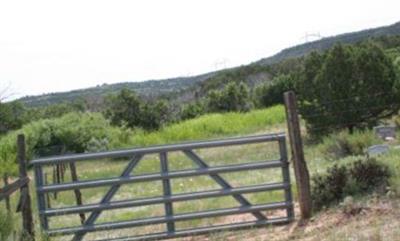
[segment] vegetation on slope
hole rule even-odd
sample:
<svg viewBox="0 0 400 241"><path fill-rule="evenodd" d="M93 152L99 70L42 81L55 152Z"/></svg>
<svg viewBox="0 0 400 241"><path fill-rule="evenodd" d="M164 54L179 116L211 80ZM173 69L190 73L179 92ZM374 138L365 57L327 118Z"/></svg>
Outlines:
<svg viewBox="0 0 400 241"><path fill-rule="evenodd" d="M257 61L257 63L264 65L268 65L279 62L286 59L300 57L310 53L313 51L318 51L318 52L326 50L332 47L338 43L348 44L352 44L371 38L380 38L380 37L400 35L400 22L387 26L355 32L343 34L331 37L330 37L296 46L283 50L279 53L271 57L267 58Z"/></svg>
<svg viewBox="0 0 400 241"><path fill-rule="evenodd" d="M93 102L101 102L102 98L110 94L114 94L123 89L130 89L135 91L140 95L149 98L165 95L175 98L182 98L182 101L187 101L188 98L192 99L196 97L195 93L202 96L210 90L214 88L220 88L228 82L233 81L238 83L242 81L246 82L251 88L261 82L267 82L280 73L287 73L298 68L300 58L314 51L320 52L330 48L337 43L342 43L351 44L363 41L372 38L384 45L384 49L392 47L388 46L394 42L389 36L400 35L400 22L392 25L373 29L339 35L300 45L286 49L271 57L263 59L249 65L239 67L205 74L199 76L175 78L163 80L112 84L108 85L106 84L91 88L61 93L55 93L38 96L29 96L21 99L21 101L29 106L40 106L72 101L78 99Z"/></svg>

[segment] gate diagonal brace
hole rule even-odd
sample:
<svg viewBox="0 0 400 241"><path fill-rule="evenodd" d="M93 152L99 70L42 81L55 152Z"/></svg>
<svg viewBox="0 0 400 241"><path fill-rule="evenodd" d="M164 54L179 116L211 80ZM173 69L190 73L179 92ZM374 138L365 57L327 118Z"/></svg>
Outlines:
<svg viewBox="0 0 400 241"><path fill-rule="evenodd" d="M183 150L184 154L187 156L201 168L209 168L208 164L201 159L198 155L191 150ZM210 174L210 177L222 187L225 189L231 189L232 187L226 180L219 175L217 174ZM239 194L233 194L232 197L236 199L242 206L250 206L251 204L243 195ZM257 211L258 212L252 212L253 216L254 216L259 220L267 220L267 217L263 214L261 212Z"/></svg>
<svg viewBox="0 0 400 241"><path fill-rule="evenodd" d="M137 165L143 156L142 154L138 154L133 157L129 163L120 176L121 177L125 177L129 176L132 171ZM110 202L113 197L119 189L121 185L122 184L115 184L110 187L110 188L104 196L101 201L100 204L105 204ZM90 215L85 222L83 226L89 226L94 224L97 219L100 215L102 211L95 211L90 214ZM81 241L85 235L86 233L87 232L82 232L74 235L72 241Z"/></svg>

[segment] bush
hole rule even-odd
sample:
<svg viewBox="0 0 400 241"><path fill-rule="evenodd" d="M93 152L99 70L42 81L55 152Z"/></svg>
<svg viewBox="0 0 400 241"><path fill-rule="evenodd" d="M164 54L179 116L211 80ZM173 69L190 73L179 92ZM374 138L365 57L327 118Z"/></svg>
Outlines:
<svg viewBox="0 0 400 241"><path fill-rule="evenodd" d="M351 134L348 130L332 134L324 138L321 145L321 151L325 157L330 158L337 159L352 155L362 155L369 146L381 143L381 140L371 131L356 131Z"/></svg>
<svg viewBox="0 0 400 241"><path fill-rule="evenodd" d="M363 160L359 160L353 163L349 166L341 166L335 165L327 170L326 174L319 174L312 177L312 188L311 190L314 209L318 210L333 203L337 203L347 196L351 196L366 193L387 185L390 177L389 171L387 167L379 163L373 158Z"/></svg>
<svg viewBox="0 0 400 241"><path fill-rule="evenodd" d="M318 209L324 206L333 202L333 201L337 201L343 198L343 188L347 183L347 170L344 166L340 167L336 165L328 169L326 175L317 175L312 177L312 183L313 183L311 192L312 194L313 206Z"/></svg>
<svg viewBox="0 0 400 241"><path fill-rule="evenodd" d="M113 127L100 113L70 113L58 118L36 121L28 124L18 131L12 132L0 138L0 175L8 174L9 175L15 175L17 169L15 161L16 153L16 141L18 133L23 133L26 138L27 156L28 160L41 156L57 155L65 153L80 153L90 151L96 151L125 146L131 139L134 133L129 129Z"/></svg>
<svg viewBox="0 0 400 241"><path fill-rule="evenodd" d="M368 161L363 161L359 160L353 163L352 167L349 171L350 175L358 185L359 189L363 192L369 191L375 187L386 186L388 182L390 175L389 170L387 167L380 164L374 159L368 159Z"/></svg>
<svg viewBox="0 0 400 241"><path fill-rule="evenodd" d="M210 112L246 112L252 109L252 103L250 99L249 89L246 84L242 82L239 85L233 82L232 82L225 86L225 87L222 91L216 90L210 91L207 96L207 110Z"/></svg>
<svg viewBox="0 0 400 241"><path fill-rule="evenodd" d="M205 109L203 103L199 102L194 102L196 103L190 103L182 106L181 109L181 114L180 118L183 120L192 119L197 117L205 113Z"/></svg>

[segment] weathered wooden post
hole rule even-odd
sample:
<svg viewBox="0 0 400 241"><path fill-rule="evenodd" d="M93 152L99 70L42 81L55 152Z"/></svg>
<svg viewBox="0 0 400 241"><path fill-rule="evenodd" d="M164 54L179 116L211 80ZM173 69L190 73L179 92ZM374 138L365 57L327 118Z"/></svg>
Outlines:
<svg viewBox="0 0 400 241"><path fill-rule="evenodd" d="M22 215L22 219L23 235L21 236L21 240L25 240L27 234L31 240L34 240L34 228L32 215L31 200L29 189L29 181L26 184L20 187L20 193L21 197L19 205L19 209ZM25 142L25 136L21 134L17 138L17 158L19 166L19 178L24 179L28 178L27 172Z"/></svg>
<svg viewBox="0 0 400 241"><path fill-rule="evenodd" d="M312 214L312 205L310 187L309 172L305 161L299 120L297 108L297 102L295 94L292 90L284 93L284 97L286 113L289 136L291 149L292 159L297 186L299 204L301 213L301 218L306 219L310 218Z"/></svg>
<svg viewBox="0 0 400 241"><path fill-rule="evenodd" d="M71 162L69 163L71 175L71 179L73 182L77 182L79 181L78 178L76 167L74 162ZM76 204L80 206L83 204L81 191L78 189L74 189L74 191L76 199ZM84 224L86 219L86 218L84 213L80 213L79 216L80 216L81 224Z"/></svg>

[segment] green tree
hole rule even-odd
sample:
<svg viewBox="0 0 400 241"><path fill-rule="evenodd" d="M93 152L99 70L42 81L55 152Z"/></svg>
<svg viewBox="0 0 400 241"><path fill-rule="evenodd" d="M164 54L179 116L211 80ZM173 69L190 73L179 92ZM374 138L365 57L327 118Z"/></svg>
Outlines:
<svg viewBox="0 0 400 241"><path fill-rule="evenodd" d="M13 101L13 102L0 103L0 135L3 134L7 133L8 131L17 129L21 127L25 122L25 108L23 104L17 101Z"/></svg>
<svg viewBox="0 0 400 241"><path fill-rule="evenodd" d="M336 129L346 128L351 131L355 128L369 127L376 124L381 119L390 116L398 111L400 106L400 99L399 84L392 61L385 54L382 49L371 43L365 43L357 46L337 45L324 54L313 53L305 59L304 68L296 88L298 92L300 111L306 121L309 132L315 136L320 136Z"/></svg>
<svg viewBox="0 0 400 241"><path fill-rule="evenodd" d="M112 95L107 98L106 103L106 109L104 113L106 117L110 120L113 125L118 125L120 126L125 125L129 127L134 127L139 126L142 120L140 115L141 111L142 102L139 98L136 93L132 91L127 89L123 89L116 95Z"/></svg>
<svg viewBox="0 0 400 241"><path fill-rule="evenodd" d="M249 111L252 107L248 87L243 83L238 84L231 82L221 91L214 90L209 92L207 96L207 108L209 112L214 112L235 111Z"/></svg>
<svg viewBox="0 0 400 241"><path fill-rule="evenodd" d="M256 88L255 93L255 102L258 107L269 107L278 104L283 104L283 93L289 90L294 90L294 78L290 75L278 75L277 77L273 78L273 80L262 85Z"/></svg>
<svg viewBox="0 0 400 241"><path fill-rule="evenodd" d="M153 104L151 103L146 103L142 105L141 110L141 120L139 125L143 128L147 130L156 130L163 126L169 119L169 108L167 103L168 102L160 100Z"/></svg>
<svg viewBox="0 0 400 241"><path fill-rule="evenodd" d="M169 121L170 114L169 107L166 101L162 100L154 102L145 102L139 99L135 92L123 88L117 95L109 96L106 102L106 106L105 116L110 120L113 125L126 126L131 128L140 127L149 130L154 130L158 129L167 122Z"/></svg>
<svg viewBox="0 0 400 241"><path fill-rule="evenodd" d="M205 112L203 103L199 102L194 102L196 103L190 103L182 106L181 113L181 118L182 120L191 119L199 116Z"/></svg>

